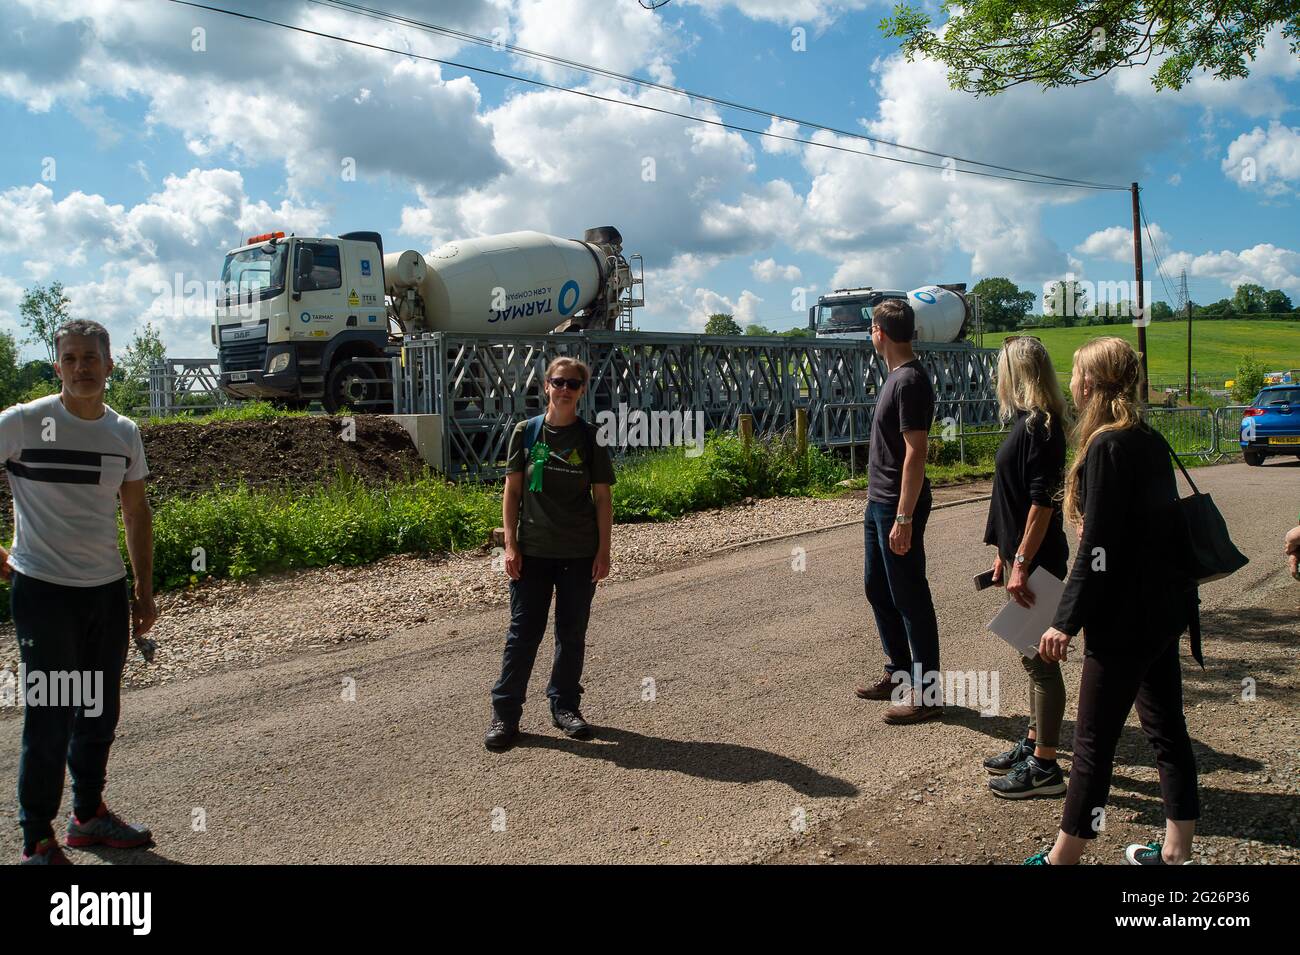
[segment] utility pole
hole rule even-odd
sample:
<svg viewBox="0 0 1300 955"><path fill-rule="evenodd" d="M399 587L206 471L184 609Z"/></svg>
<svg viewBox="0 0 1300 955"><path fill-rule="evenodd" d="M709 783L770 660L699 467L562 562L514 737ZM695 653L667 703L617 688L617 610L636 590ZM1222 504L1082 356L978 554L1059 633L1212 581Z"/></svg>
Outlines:
<svg viewBox="0 0 1300 955"><path fill-rule="evenodd" d="M1134 252L1137 312L1139 317L1138 332L1138 348L1140 363L1139 399L1144 407L1148 402L1148 376L1146 334L1146 316L1144 307L1143 266L1140 219L1139 185L1134 181L1131 185Z"/></svg>
<svg viewBox="0 0 1300 955"><path fill-rule="evenodd" d="M1193 387L1192 370L1192 318L1190 297L1188 292L1186 270L1182 269L1180 277L1179 294L1179 307L1184 311L1187 323L1187 397L1189 406L1192 402Z"/></svg>

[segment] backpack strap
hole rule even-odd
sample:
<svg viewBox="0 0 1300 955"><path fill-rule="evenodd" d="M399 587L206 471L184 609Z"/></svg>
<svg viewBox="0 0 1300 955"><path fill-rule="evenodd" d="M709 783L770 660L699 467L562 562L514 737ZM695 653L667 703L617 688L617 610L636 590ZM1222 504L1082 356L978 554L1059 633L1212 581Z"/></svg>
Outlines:
<svg viewBox="0 0 1300 955"><path fill-rule="evenodd" d="M540 437L544 420L544 414L527 419L525 427L524 434L524 452L526 461L531 453L532 447L536 444Z"/></svg>

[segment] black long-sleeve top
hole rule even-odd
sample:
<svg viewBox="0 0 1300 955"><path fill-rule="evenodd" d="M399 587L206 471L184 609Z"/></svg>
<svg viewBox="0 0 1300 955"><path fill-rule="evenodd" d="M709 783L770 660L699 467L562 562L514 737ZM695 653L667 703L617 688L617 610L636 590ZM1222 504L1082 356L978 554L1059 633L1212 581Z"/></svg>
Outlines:
<svg viewBox="0 0 1300 955"><path fill-rule="evenodd" d="M1188 627L1195 604L1195 581L1186 561L1191 546L1189 530L1178 508L1178 492L1169 451L1163 439L1144 425L1097 434L1086 452L1079 489L1084 518L1082 535L1053 626L1072 637L1085 628L1089 651L1122 652L1142 643L1175 637Z"/></svg>
<svg viewBox="0 0 1300 955"><path fill-rule="evenodd" d="M1059 576L1064 575L1069 553L1060 509L1055 497L1063 482L1066 453L1065 437L1059 420L1053 419L1049 430L1043 415L1017 412L1013 426L997 452L992 494L984 538L986 544L995 545L1004 562L1012 561L1024 536L1031 505L1055 508L1040 546L1025 568L1030 572L1039 565Z"/></svg>

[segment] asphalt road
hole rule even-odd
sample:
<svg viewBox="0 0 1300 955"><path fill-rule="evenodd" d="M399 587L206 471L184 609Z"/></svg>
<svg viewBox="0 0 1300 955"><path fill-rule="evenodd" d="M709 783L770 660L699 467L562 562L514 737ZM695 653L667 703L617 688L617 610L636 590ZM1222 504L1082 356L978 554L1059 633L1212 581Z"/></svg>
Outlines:
<svg viewBox="0 0 1300 955"><path fill-rule="evenodd" d="M583 710L600 734L593 742L568 741L550 726L543 694L551 642L544 643L525 712L523 743L506 754L490 754L481 745L507 620L504 608L436 622L386 639L128 693L110 768L109 800L119 813L151 824L159 846L146 853L103 852L98 858L109 862L662 862L761 860L790 843L792 831L870 804L871 795L920 764L946 766L982 755L1006 736L1006 722L959 709L940 722L901 728L882 724L878 706L853 699L853 682L878 673L883 659L862 591L862 531L847 527L732 551L688 567L599 589L590 627ZM1011 653L983 628L1003 599L1001 592L972 593L971 576L990 565L991 551L980 543L987 505L976 502L934 512L926 540L947 670L999 670L1002 708L1024 713L1025 675ZM1284 579L1279 543L1300 505L1300 461L1255 468L1234 464L1193 472L1202 489L1213 494L1250 566L1202 590L1205 612L1250 606L1260 588L1300 587ZM10 709L0 714L0 854L19 852L14 793L22 720ZM806 568L796 570L794 548L806 549Z"/></svg>

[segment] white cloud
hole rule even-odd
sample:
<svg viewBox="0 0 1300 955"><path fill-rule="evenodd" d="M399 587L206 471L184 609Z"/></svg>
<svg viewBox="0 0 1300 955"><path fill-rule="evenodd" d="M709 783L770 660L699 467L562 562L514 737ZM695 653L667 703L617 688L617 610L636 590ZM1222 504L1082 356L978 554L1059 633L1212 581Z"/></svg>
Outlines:
<svg viewBox="0 0 1300 955"><path fill-rule="evenodd" d="M253 232L273 228L319 235L327 219L321 207L298 205L286 199L275 205L246 196L242 174L233 170L195 168L182 176L168 175L161 189L132 207L107 202L103 196L75 191L58 200L46 184L14 187L0 193L0 251L40 256L23 260L23 269L34 282L57 275L64 280L74 315L91 315L106 325L116 342L125 342L146 315L159 324L171 354L193 356L210 353L206 299L186 293L187 283L202 287L218 280L223 253Z"/></svg>
<svg viewBox="0 0 1300 955"><path fill-rule="evenodd" d="M728 8L732 8L750 19L792 26L800 24L823 28L848 12L862 9L870 5L874 0L683 0L683 5L689 4L702 8L707 14L715 16Z"/></svg>
<svg viewBox="0 0 1300 955"><path fill-rule="evenodd" d="M1124 263L1132 263L1134 250L1132 228L1123 226L1113 226L1106 229L1091 233L1084 241L1075 246L1074 251L1082 255ZM1142 240L1144 261L1153 262L1154 258L1151 243L1153 239L1162 258L1171 247L1171 239L1158 223L1150 223L1143 231Z"/></svg>
<svg viewBox="0 0 1300 955"><path fill-rule="evenodd" d="M100 137L116 135L92 98L140 96L148 103L146 124L176 129L196 157L254 163L281 162L290 176L290 193L330 180L340 183L344 160L354 159L357 178L393 175L440 190L484 182L501 169L489 129L478 117L479 91L468 77L444 80L438 65L172 5L100 2L72 7L47 0L24 0L14 11L11 32L21 38L0 67L0 93L39 111L63 103ZM460 44L425 32L383 24L306 3L277 7L272 13L282 20L423 55L452 53ZM460 2L439 5L439 21L456 25L463 20L481 28L502 16L496 5Z"/></svg>
<svg viewBox="0 0 1300 955"><path fill-rule="evenodd" d="M746 288L734 300L709 288L695 288L686 319L686 326L693 331L702 331L707 323L709 316L718 313L730 313L742 329L746 326L757 322L757 306L764 300Z"/></svg>
<svg viewBox="0 0 1300 955"><path fill-rule="evenodd" d="M1279 247L1269 243L1262 243L1239 251L1225 250L1200 254L1181 252L1170 254L1165 263L1167 272L1176 275L1184 267L1190 276L1217 279L1233 287L1246 283L1260 284L1266 289L1279 288L1289 293L1293 299L1300 297L1300 251Z"/></svg>
<svg viewBox="0 0 1300 955"><path fill-rule="evenodd" d="M1243 189L1257 190L1266 196L1280 196L1294 191L1294 183L1300 180L1300 127L1288 127L1274 120L1266 130L1258 126L1249 132L1241 134L1229 146L1221 165L1224 175Z"/></svg>
<svg viewBox="0 0 1300 955"><path fill-rule="evenodd" d="M797 155L801 147L798 143L789 141L793 138L801 138L799 125L792 122L772 117L766 130L771 135L760 138L760 145L764 152L780 155ZM773 136L787 137L783 139L770 138Z"/></svg>
<svg viewBox="0 0 1300 955"><path fill-rule="evenodd" d="M797 282L802 278L802 273L799 267L795 265L780 266L772 257L761 261L755 260L751 265L750 270L755 279L761 282L770 283L778 281Z"/></svg>

